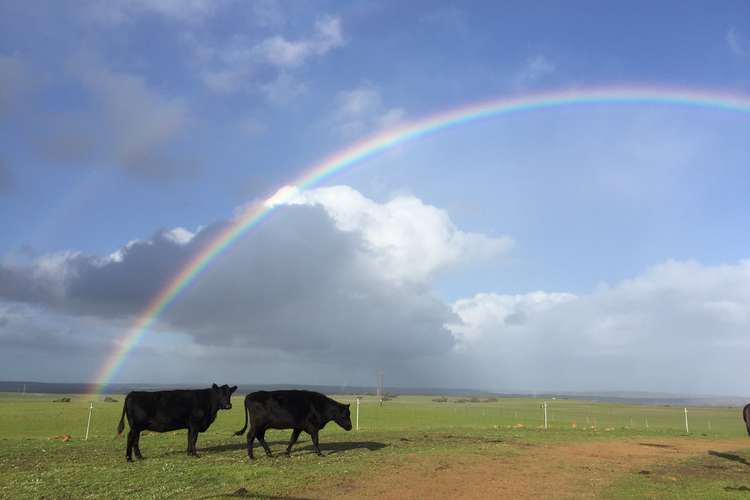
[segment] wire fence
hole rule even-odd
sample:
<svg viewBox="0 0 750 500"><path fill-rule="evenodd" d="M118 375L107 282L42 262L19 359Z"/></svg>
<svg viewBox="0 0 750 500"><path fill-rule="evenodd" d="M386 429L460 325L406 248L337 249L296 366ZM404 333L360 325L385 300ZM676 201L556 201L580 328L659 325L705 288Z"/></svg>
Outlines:
<svg viewBox="0 0 750 500"><path fill-rule="evenodd" d="M380 405L376 400L365 398L361 400L359 425L362 430L465 428L526 428L545 429L544 400L527 398L502 398L495 401L473 402L456 398L448 398L443 402L435 401L441 398L397 397ZM627 430L645 432L661 432L721 435L738 435L746 432L739 409L732 407L690 407L663 405L631 405L568 400L547 400L547 430L578 430L601 431Z"/></svg>

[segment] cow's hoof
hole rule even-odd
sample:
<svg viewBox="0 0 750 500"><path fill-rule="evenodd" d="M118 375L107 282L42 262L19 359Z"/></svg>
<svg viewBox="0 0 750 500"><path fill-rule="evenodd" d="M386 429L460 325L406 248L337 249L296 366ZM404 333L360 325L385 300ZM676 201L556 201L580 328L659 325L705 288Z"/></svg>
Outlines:
<svg viewBox="0 0 750 500"><path fill-rule="evenodd" d="M133 459L130 457L126 457L126 461L129 462L133 462Z"/></svg>

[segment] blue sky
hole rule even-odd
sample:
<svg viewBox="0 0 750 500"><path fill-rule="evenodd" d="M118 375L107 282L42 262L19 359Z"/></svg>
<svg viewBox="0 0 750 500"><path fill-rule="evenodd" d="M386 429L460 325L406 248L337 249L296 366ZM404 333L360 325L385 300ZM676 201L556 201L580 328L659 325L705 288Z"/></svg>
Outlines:
<svg viewBox="0 0 750 500"><path fill-rule="evenodd" d="M178 270L178 264L246 204L266 198L325 157L373 133L435 113L485 99L561 89L627 85L675 87L750 97L750 9L745 2L646 2L617 5L598 2L474 3L161 1L132 0L112 2L2 2L0 8L0 282L0 336L3 379L88 380L151 295ZM127 362L118 380L208 381L212 375L185 360L221 362L220 374L239 384L264 375L262 382L335 381L370 384L374 370L387 365L393 384L481 386L493 389L657 389L722 393L742 391L707 367L692 380L676 382L668 359L678 364L694 351L665 354L688 333L694 348L712 355L747 353L750 321L749 236L748 114L686 107L600 104L514 114L463 125L402 146L348 170L267 220L177 303ZM641 367L642 377L624 385L617 373L593 382L583 376L599 366ZM49 341L90 346L74 355L76 368L53 361ZM230 362L232 347L277 367L246 372ZM550 363L550 352L561 338L595 347ZM376 345L361 372L347 362L330 362L370 347ZM31 368L16 360L30 354L51 360L45 368ZM515 360L527 367L549 366L549 370L512 370ZM434 369L448 360L455 372ZM691 307L707 313L695 319Z"/></svg>

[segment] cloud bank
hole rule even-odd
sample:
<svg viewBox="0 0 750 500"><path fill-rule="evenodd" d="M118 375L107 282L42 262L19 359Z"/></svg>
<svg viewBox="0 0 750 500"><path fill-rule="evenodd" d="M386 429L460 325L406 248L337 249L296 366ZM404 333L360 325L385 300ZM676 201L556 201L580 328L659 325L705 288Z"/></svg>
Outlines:
<svg viewBox="0 0 750 500"><path fill-rule="evenodd" d="M455 302L452 308L462 321L448 326L457 337L459 351L465 356L475 357L485 376L491 375L508 387L562 389L618 389L665 390L693 393L744 393L741 380L749 371L741 360L750 348L747 332L750 325L750 260L735 265L705 266L695 262L669 261L654 267L631 279L610 287L604 286L587 295L538 292L520 295L482 294Z"/></svg>
<svg viewBox="0 0 750 500"><path fill-rule="evenodd" d="M123 376L202 377L205 371L247 381L293 382L313 372L317 383L370 383L375 369L386 368L391 383L402 385L477 387L498 390L653 390L724 394L744 392L745 355L750 349L750 260L724 265L706 265L691 261L666 261L618 284L603 285L588 293L541 291L511 294L500 292L511 284L448 303L433 292L442 275L467 263L502 257L512 250L510 237L494 238L459 230L444 211L413 196L399 196L385 202L374 201L345 185L297 193L277 208L273 216L235 244L163 313L144 346L134 353ZM4 264L0 269L0 337L11 353L33 348L49 354L62 341L72 353L86 353L91 372L131 322L186 263L231 222L225 220L194 231L182 228L160 231L149 239L134 241L103 257L71 252L39 257L26 264Z"/></svg>
<svg viewBox="0 0 750 500"><path fill-rule="evenodd" d="M159 330L180 332L199 345L270 349L319 357L356 355L375 364L395 359L405 359L450 351L455 341L445 324L457 321L450 307L431 293L430 280L440 272L462 261L491 257L508 250L508 239L495 239L458 231L444 212L413 197L399 197L381 205L345 186L316 189L277 209L272 224L264 224L239 241L175 302L162 316ZM74 251L41 257L26 265L0 267L0 296L7 301L43 306L59 314L125 321L137 316L166 283L229 224L222 221L194 233L183 228L160 232L147 240L131 242L107 256L88 256Z"/></svg>

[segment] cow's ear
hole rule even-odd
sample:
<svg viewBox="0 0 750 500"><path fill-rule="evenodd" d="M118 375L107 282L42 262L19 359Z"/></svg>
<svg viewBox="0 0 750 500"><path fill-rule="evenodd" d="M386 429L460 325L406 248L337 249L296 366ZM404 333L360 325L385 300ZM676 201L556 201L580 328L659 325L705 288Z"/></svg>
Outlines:
<svg viewBox="0 0 750 500"><path fill-rule="evenodd" d="M232 386L230 389L230 393L232 393L236 391L238 387L236 386Z"/></svg>
<svg viewBox="0 0 750 500"><path fill-rule="evenodd" d="M212 389L217 390L215 389L219 389L219 388L214 382L212 385Z"/></svg>

